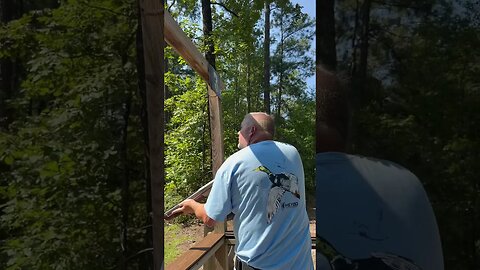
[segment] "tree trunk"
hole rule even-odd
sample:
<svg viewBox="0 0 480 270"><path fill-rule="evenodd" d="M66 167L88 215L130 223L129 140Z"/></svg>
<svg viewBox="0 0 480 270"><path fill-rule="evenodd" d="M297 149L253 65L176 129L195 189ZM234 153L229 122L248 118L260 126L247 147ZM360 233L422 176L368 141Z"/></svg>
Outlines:
<svg viewBox="0 0 480 270"><path fill-rule="evenodd" d="M280 70L278 87L277 98L277 107L276 116L277 120L280 120L281 110L281 100L283 87L284 67L283 69L284 51L284 37L283 20L283 16L281 16L280 21L280 45L279 43L280 49L280 66L279 70Z"/></svg>
<svg viewBox="0 0 480 270"><path fill-rule="evenodd" d="M322 87L329 84L328 80L320 74L318 66L322 66L326 69L332 71L336 70L336 53L335 30L334 0L317 0L316 17L317 32L316 45L316 63L317 67L316 80L316 124L317 130L316 153L321 152L323 143L319 141L320 136L319 134L321 123L321 115L318 104L321 104L320 99L322 95Z"/></svg>
<svg viewBox="0 0 480 270"><path fill-rule="evenodd" d="M206 41L206 44L208 49L205 56L207 60L207 61L215 70L216 66L215 64L214 45L213 40L211 34L213 29L212 22L212 13L211 9L210 0L202 0L202 11L203 31L204 37Z"/></svg>
<svg viewBox="0 0 480 270"><path fill-rule="evenodd" d="M358 85L363 89L366 87L365 82L366 84L367 65L369 42L369 28L370 14L371 0L365 0L362 7L362 15L361 34L360 55L360 59L358 71L357 75Z"/></svg>
<svg viewBox="0 0 480 270"><path fill-rule="evenodd" d="M121 194L122 202L122 233L122 263L119 269L126 270L128 267L127 261L128 255L128 235L127 231L128 227L129 201L129 177L128 154L128 146L127 142L128 138L128 129L130 113L131 103L131 96L129 92L125 102L124 125L122 131L122 135L120 153L121 163L123 167L122 180L122 190Z"/></svg>
<svg viewBox="0 0 480 270"><path fill-rule="evenodd" d="M0 130L7 128L9 123L12 121L12 114L14 113L8 111L6 105L6 100L11 98L12 94L14 90L16 77L15 74L14 69L16 65L9 59L3 58L5 59L0 59ZM0 22L5 24L12 20L16 15L14 2L11 0L0 0Z"/></svg>
<svg viewBox="0 0 480 270"><path fill-rule="evenodd" d="M246 90L247 108L247 112L250 113L251 111L251 91L252 93L250 74L250 62L251 61L247 60L247 85Z"/></svg>
<svg viewBox="0 0 480 270"><path fill-rule="evenodd" d="M170 111L166 111L165 114L165 122L166 124L170 123L170 121L172 117L172 115ZM166 84L165 87L165 100L168 100L171 96L171 92L168 86ZM164 60L164 65L165 71L166 73L169 69L169 62L167 57L165 57Z"/></svg>
<svg viewBox="0 0 480 270"><path fill-rule="evenodd" d="M224 156L223 134L221 100L212 89L207 89L209 102L209 116L212 145L211 149L212 169L213 178L223 161ZM204 38L205 38L207 47L206 58L207 62L216 70L214 50L214 44L212 36L213 27L212 24L212 12L210 2L210 0L202 0L202 14ZM205 264L203 269L207 270L222 269L226 263L227 245L224 245L216 251L215 255L210 258ZM215 225L213 231L217 233L224 233L226 225L223 221ZM204 225L204 234L206 235L211 229Z"/></svg>
<svg viewBox="0 0 480 270"><path fill-rule="evenodd" d="M352 59L350 65L350 73L353 77L356 71L356 65L357 49L357 45L356 40L357 42L357 36L359 21L359 0L356 0L355 15L354 29L352 37L352 51L351 56L352 54Z"/></svg>
<svg viewBox="0 0 480 270"><path fill-rule="evenodd" d="M320 64L326 68L332 71L336 69L336 60L335 27L334 4L334 0L317 0L317 9L316 7L317 15L316 20L317 20L316 55L317 65Z"/></svg>
<svg viewBox="0 0 480 270"><path fill-rule="evenodd" d="M270 10L271 12L270 5L270 0L265 0L265 11L264 34L264 76L263 80L264 92L264 108L265 112L269 114L271 113L270 106Z"/></svg>

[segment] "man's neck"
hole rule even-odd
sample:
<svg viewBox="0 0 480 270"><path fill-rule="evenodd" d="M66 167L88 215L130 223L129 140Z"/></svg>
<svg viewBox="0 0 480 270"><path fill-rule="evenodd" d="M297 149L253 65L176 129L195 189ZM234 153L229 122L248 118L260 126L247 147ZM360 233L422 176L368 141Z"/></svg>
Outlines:
<svg viewBox="0 0 480 270"><path fill-rule="evenodd" d="M265 141L268 141L274 139L270 136L258 134L257 136L251 138L251 141L250 139L249 145Z"/></svg>

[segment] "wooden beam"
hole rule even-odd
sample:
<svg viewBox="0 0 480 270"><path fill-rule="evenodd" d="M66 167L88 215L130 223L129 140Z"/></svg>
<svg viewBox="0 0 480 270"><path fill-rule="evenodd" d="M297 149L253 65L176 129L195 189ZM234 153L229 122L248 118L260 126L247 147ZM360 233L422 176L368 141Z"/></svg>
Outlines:
<svg viewBox="0 0 480 270"><path fill-rule="evenodd" d="M144 51L147 110L148 125L151 186L152 219L153 235L153 254L154 270L160 270L164 268L164 222L163 218L164 206L164 68L163 64L164 54L164 1L152 0L139 0L140 4Z"/></svg>
<svg viewBox="0 0 480 270"><path fill-rule="evenodd" d="M164 33L164 37L166 42L194 69L213 90L215 92L220 96L221 90L219 89L224 89L224 85L217 73L209 64L206 59L187 35L182 30L178 24L169 13L165 10ZM216 76L211 76L210 74L214 74Z"/></svg>
<svg viewBox="0 0 480 270"><path fill-rule="evenodd" d="M167 265L166 270L194 270L200 268L206 261L209 258L220 248L225 245L225 239L224 234L210 233L201 240L193 245L190 249L180 256L174 261Z"/></svg>

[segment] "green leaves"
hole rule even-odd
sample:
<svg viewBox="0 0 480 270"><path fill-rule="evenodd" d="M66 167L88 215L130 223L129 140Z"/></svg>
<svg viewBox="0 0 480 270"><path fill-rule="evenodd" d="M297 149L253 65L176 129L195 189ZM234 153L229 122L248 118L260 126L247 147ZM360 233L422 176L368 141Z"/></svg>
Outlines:
<svg viewBox="0 0 480 270"><path fill-rule="evenodd" d="M0 201L1 205L0 240L0 269L104 269L116 264L121 252L118 235L120 235L120 191L119 170L121 163L118 152L121 144L120 132L124 126L125 98L136 90L135 56L132 35L135 31L136 17L120 14L134 7L134 1L72 1L63 3L58 9L27 15L3 28L2 40L11 45L0 47L0 55L4 57L16 57L23 65L26 71L22 78L21 88L9 102L9 107L15 111L13 121L5 132L0 133ZM132 143L132 149L141 149L131 154L133 160L127 160L132 171L142 172L142 146L135 147ZM142 198L145 194L141 184L131 184L136 194L130 208L145 207ZM130 216L130 226L142 227L147 212L140 210ZM130 243L133 248L143 244L142 235L138 233ZM141 134L133 132L132 141L141 145ZM143 181L141 173L132 175L132 181ZM138 117L132 117L131 121L140 127Z"/></svg>

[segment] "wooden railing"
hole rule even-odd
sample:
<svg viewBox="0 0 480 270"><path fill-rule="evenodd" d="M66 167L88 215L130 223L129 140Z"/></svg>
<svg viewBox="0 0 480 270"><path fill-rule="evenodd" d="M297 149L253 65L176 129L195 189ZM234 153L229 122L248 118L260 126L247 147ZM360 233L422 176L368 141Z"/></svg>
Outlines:
<svg viewBox="0 0 480 270"><path fill-rule="evenodd" d="M173 262L167 265L166 270L178 270L187 269L194 270L198 269L206 263L208 259L214 255L217 250L226 244L225 234L214 233L210 233L198 242L193 245L187 252L183 254L179 257ZM227 269L228 266L223 266L225 267L221 269Z"/></svg>
<svg viewBox="0 0 480 270"><path fill-rule="evenodd" d="M198 269L223 246L227 246L231 247L236 245L236 240L233 231L227 231L223 234L217 233L210 233L198 242L196 243L188 250L171 263L167 265L166 270L194 270ZM231 258L226 260L226 263L220 266L217 270L222 270L233 269L233 261ZM315 231L310 232L312 244L311 249L316 249Z"/></svg>

